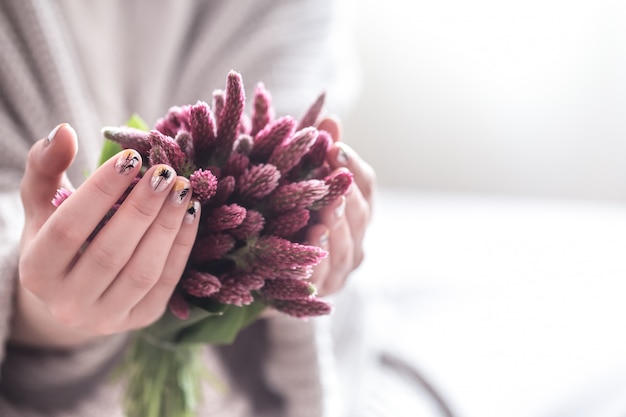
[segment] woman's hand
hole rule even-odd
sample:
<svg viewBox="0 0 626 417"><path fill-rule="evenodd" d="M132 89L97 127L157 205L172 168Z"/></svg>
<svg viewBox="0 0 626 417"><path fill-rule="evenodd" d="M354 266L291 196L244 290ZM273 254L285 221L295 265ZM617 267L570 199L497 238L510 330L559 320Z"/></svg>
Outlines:
<svg viewBox="0 0 626 417"><path fill-rule="evenodd" d="M354 174L354 182L348 193L320 211L320 223L312 227L307 236L308 243L318 245L329 252L329 256L316 267L312 280L317 286L319 295L329 295L341 289L345 283L347 276L360 265L364 257L363 248L363 241L366 229L369 222L372 210L372 202L375 184L375 174L373 169L357 155L355 151L341 142L341 131L339 122L334 118L326 118L319 124L318 129L328 131L331 135L334 142L328 153L328 160L332 168L338 170L348 170Z"/></svg>
<svg viewBox="0 0 626 417"><path fill-rule="evenodd" d="M127 150L110 159L97 170L57 208L50 203L58 187L72 188L65 174L77 151L76 133L68 124L62 124L52 131L49 138L38 141L30 151L21 190L26 219L21 245L18 296L12 340L24 344L51 347L68 347L88 342L101 335L116 333L145 326L157 320L165 309L170 296L184 269L197 232L199 204L190 202L191 192L188 180L177 176L173 169L163 164L149 169L114 215L90 243L86 242L94 229L129 186L140 170L141 158L136 151Z"/></svg>

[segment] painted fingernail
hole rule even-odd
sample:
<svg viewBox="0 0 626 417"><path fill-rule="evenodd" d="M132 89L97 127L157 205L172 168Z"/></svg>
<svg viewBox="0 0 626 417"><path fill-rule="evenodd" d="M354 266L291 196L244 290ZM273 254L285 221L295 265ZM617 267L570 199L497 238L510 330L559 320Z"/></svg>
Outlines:
<svg viewBox="0 0 626 417"><path fill-rule="evenodd" d="M341 218L344 214L346 205L346 200L345 196L341 196L341 201L340 205L335 208L335 214L337 218Z"/></svg>
<svg viewBox="0 0 626 417"><path fill-rule="evenodd" d="M329 238L329 234L330 234L328 229L327 228L320 238L319 241L319 246L323 249L327 248L328 246Z"/></svg>
<svg viewBox="0 0 626 417"><path fill-rule="evenodd" d="M171 191L171 200L176 204L181 204L189 193L190 189L190 184L188 180L177 179Z"/></svg>
<svg viewBox="0 0 626 417"><path fill-rule="evenodd" d="M194 200L190 201L188 206L187 211L184 217L184 222L188 224L193 223L198 213L200 208L200 203L197 201Z"/></svg>
<svg viewBox="0 0 626 417"><path fill-rule="evenodd" d="M67 123L62 123L58 125L53 129L52 129L46 138L46 140L44 146L48 146L54 139L56 135L61 128L65 126L72 127Z"/></svg>
<svg viewBox="0 0 626 417"><path fill-rule="evenodd" d="M339 150L337 154L337 158L336 159L339 164L344 166L348 164L349 159L348 154L346 150L345 145L341 143L337 143Z"/></svg>
<svg viewBox="0 0 626 417"><path fill-rule="evenodd" d="M127 149L120 154L115 164L116 171L121 174L128 174L142 161L139 155L136 151L131 149Z"/></svg>
<svg viewBox="0 0 626 417"><path fill-rule="evenodd" d="M151 184L154 191L160 192L166 189L172 181L176 178L176 174L173 169L165 165L159 165L153 172L151 180Z"/></svg>

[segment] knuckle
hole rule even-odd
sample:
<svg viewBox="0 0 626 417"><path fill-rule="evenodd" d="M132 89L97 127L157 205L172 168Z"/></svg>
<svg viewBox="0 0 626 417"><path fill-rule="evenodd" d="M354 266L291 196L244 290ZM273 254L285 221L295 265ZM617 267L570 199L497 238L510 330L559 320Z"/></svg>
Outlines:
<svg viewBox="0 0 626 417"><path fill-rule="evenodd" d="M77 227L78 222L70 215L61 216L54 216L49 223L48 232L50 235L50 240L64 246L67 245L73 246L78 243L82 243L83 235L81 228Z"/></svg>
<svg viewBox="0 0 626 417"><path fill-rule="evenodd" d="M155 284L159 278L159 275L154 269L145 267L136 267L131 270L127 273L129 274L128 279L129 284L134 288L140 290L148 290L152 288Z"/></svg>
<svg viewBox="0 0 626 417"><path fill-rule="evenodd" d="M158 212L160 208L160 203L158 206L154 201L148 200L144 200L132 199L129 201L127 200L130 210L131 215L138 221L144 223L152 221Z"/></svg>
<svg viewBox="0 0 626 417"><path fill-rule="evenodd" d="M116 271L119 266L119 261L118 259L119 255L117 249L104 242L100 241L89 246L88 251L91 259L100 269L108 271Z"/></svg>

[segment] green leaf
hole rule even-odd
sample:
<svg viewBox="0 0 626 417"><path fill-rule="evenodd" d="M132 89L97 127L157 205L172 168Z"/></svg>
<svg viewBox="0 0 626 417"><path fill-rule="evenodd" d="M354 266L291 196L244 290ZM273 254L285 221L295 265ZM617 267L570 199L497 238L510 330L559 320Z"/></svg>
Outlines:
<svg viewBox="0 0 626 417"><path fill-rule="evenodd" d="M98 166L100 166L103 164L113 156L124 149L117 143L107 139L105 139L103 147L101 152L99 161Z"/></svg>
<svg viewBox="0 0 626 417"><path fill-rule="evenodd" d="M244 328L256 320L261 313L265 309L265 305L261 302L257 301L249 305L241 307L233 306L227 306L223 314L210 316L185 329L180 333L178 343L207 343L217 345L225 345L233 343L238 333Z"/></svg>
<svg viewBox="0 0 626 417"><path fill-rule="evenodd" d="M138 114L134 113L129 119L126 123L126 126L147 132L150 131L150 127L148 125Z"/></svg>

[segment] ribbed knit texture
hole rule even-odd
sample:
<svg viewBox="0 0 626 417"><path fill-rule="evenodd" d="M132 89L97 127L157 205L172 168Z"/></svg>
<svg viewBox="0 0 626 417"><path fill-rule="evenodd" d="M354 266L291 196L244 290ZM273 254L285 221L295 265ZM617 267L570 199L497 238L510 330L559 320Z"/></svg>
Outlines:
<svg viewBox="0 0 626 417"><path fill-rule="evenodd" d="M79 154L69 174L75 186L79 186L85 172L93 171L101 144L100 126L122 124L133 111L139 113L151 124L172 105L193 103L199 99L210 100L212 89L223 87L226 73L232 68L242 73L250 98L256 81L265 81L279 112L297 115L323 90L328 90L331 109L341 110L354 85L354 77L342 77L335 69L352 70L340 61L343 56L334 52L342 41L330 35L339 27L334 19L334 2L327 0L279 1L259 0L233 1L71 0L8 0L0 2L0 342L0 360L4 360L0 384L0 416L121 417L119 405L120 388L106 383L104 376L121 352L124 337L106 338L102 343L71 352L59 353L4 348L9 332L17 264L17 251L23 220L19 198L19 183L30 146L60 122L69 122L79 135ZM318 348L313 323L281 318L252 326L250 333L263 340L263 346L253 346L244 338L219 356L213 351L207 353L208 364L232 390L224 395L207 386L207 403L202 415L234 417L255 415L309 417L323 416L321 374ZM243 356L259 366L245 369L235 365ZM259 382L254 386L240 386L237 381L251 379Z"/></svg>

